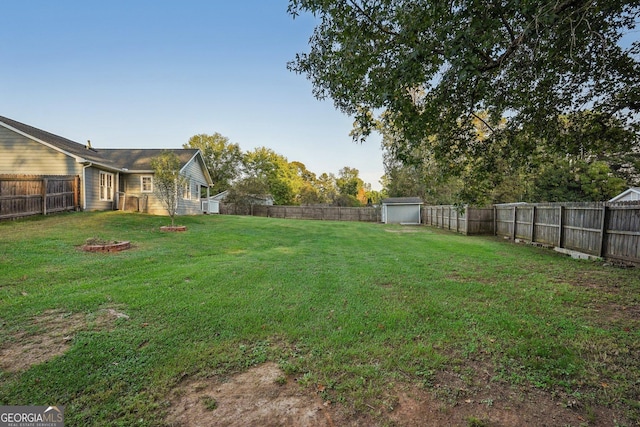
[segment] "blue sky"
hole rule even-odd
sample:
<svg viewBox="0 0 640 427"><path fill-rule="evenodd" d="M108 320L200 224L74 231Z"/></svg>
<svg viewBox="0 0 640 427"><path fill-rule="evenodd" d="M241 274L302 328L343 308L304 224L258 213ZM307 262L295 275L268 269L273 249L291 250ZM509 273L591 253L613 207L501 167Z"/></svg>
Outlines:
<svg viewBox="0 0 640 427"><path fill-rule="evenodd" d="M324 172L337 174L340 168L347 166L358 169L363 180L379 190L383 168L379 137L373 137L363 145L354 143L349 136L352 119L335 110L331 101L318 101L313 97L310 84L305 77L289 72L285 65L299 52L307 51L314 24L312 16L299 16L295 20L286 12L288 0L186 0L182 1L140 0L3 0L0 20L0 114L82 143L90 139L95 148L179 148L194 134L219 132L246 151L261 146L268 147L292 161L300 161L318 175Z"/></svg>

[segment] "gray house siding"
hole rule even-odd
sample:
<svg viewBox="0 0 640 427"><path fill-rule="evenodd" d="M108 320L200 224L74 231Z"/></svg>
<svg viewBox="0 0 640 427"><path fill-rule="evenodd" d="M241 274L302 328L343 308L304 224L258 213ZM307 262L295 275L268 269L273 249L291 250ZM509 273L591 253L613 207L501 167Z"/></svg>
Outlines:
<svg viewBox="0 0 640 427"><path fill-rule="evenodd" d="M202 213L202 204L200 198L200 186L208 187L207 180L202 172L202 168L198 161L195 157L182 168L182 174L188 179L188 192L185 190L185 197L181 198L178 203L178 215L196 215Z"/></svg>
<svg viewBox="0 0 640 427"><path fill-rule="evenodd" d="M0 151L2 151L0 158L0 174L23 174L46 175L80 175L82 171L82 165L76 162L75 159L17 133L0 126Z"/></svg>
<svg viewBox="0 0 640 427"><path fill-rule="evenodd" d="M117 206L117 196L118 180L119 174L111 171L106 171L93 167L87 167L81 177L82 181L84 175L84 186L83 186L87 193L86 195L84 209L89 211L104 210L114 210ZM111 175L113 178L113 186L112 201L106 201L100 200L100 172L104 172Z"/></svg>
<svg viewBox="0 0 640 427"><path fill-rule="evenodd" d="M152 192L142 192L142 176L154 176L151 172L148 173L133 173L121 175L120 192L120 196L123 200L120 206L124 204L130 208L137 204L131 199L137 199L137 203L138 209L142 212L157 215L167 215L167 210L161 200ZM181 197L178 202L178 215L192 215L202 213L200 193L200 187L208 187L207 180L198 164L197 160L193 160L182 169L183 175L187 178L189 190L188 197ZM185 195L181 188L181 196Z"/></svg>
<svg viewBox="0 0 640 427"><path fill-rule="evenodd" d="M198 158L194 157L182 170L183 175L189 180L189 198L182 198L179 203L178 215L192 215L202 213L201 198L200 191L201 187L208 187L207 180L203 172L204 165L199 164Z"/></svg>
<svg viewBox="0 0 640 427"><path fill-rule="evenodd" d="M94 149L87 145L81 144L5 117L0 116L0 174L27 175L68 175L80 177L80 206L84 211L126 209L134 205L136 210L152 214L166 215L167 211L161 202L153 192L142 192L141 176L154 176L149 162L152 158L165 150L158 149ZM212 183L199 150L191 149L177 149L172 151L178 155L183 167L181 173L190 180L187 190L181 188L178 214L201 214L201 190L209 188ZM127 207L127 197L134 203Z"/></svg>
<svg viewBox="0 0 640 427"><path fill-rule="evenodd" d="M132 199L137 199L139 212L157 215L166 215L167 213L166 209L156 195L152 192L142 192L141 180L143 176L153 176L153 174L149 172L150 173L133 173L121 176L121 178L124 182L124 192L125 204L127 198Z"/></svg>
<svg viewBox="0 0 640 427"><path fill-rule="evenodd" d="M183 174L195 182L199 185L204 186L208 186L206 177L203 172L204 165L200 165L198 159L194 157L183 169Z"/></svg>

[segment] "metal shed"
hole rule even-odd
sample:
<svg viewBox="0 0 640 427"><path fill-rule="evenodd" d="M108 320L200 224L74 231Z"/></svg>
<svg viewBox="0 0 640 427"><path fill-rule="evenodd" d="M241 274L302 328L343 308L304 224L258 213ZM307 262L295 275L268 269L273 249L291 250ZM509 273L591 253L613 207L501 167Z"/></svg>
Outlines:
<svg viewBox="0 0 640 427"><path fill-rule="evenodd" d="M400 224L411 224L413 225L421 223L421 206L423 205L423 201L418 197L403 197L401 198L389 198L382 200L381 218L383 223L389 224L393 223Z"/></svg>

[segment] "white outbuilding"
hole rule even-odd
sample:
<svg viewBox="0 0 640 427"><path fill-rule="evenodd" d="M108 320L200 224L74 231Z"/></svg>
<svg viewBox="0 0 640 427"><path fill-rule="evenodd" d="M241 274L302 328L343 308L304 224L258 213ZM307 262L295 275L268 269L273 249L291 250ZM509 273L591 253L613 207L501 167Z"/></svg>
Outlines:
<svg viewBox="0 0 640 427"><path fill-rule="evenodd" d="M615 202L636 201L640 201L640 187L631 187L608 201L611 202Z"/></svg>
<svg viewBox="0 0 640 427"><path fill-rule="evenodd" d="M382 200L381 217L382 222L386 224L396 223L394 224L412 225L421 224L421 207L423 204L422 200L418 197L404 197L400 198L389 198Z"/></svg>

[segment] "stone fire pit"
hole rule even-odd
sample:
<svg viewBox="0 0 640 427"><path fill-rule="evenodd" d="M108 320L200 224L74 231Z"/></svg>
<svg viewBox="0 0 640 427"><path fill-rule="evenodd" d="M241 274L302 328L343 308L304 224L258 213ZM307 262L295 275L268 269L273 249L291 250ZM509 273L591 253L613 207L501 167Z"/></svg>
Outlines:
<svg viewBox="0 0 640 427"><path fill-rule="evenodd" d="M168 232L183 232L187 230L187 227L185 226L161 226L160 229L161 231Z"/></svg>
<svg viewBox="0 0 640 427"><path fill-rule="evenodd" d="M119 252L130 248L131 246L130 241L107 241L97 238L89 238L82 247L82 250L88 252Z"/></svg>

